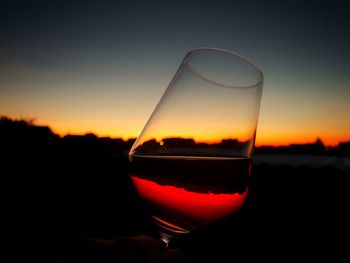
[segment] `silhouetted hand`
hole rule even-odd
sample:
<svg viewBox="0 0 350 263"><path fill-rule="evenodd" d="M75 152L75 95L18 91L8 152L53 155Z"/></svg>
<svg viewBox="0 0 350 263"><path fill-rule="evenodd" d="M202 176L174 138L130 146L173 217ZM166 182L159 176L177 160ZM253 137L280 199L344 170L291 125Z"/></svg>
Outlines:
<svg viewBox="0 0 350 263"><path fill-rule="evenodd" d="M135 237L125 237L119 238L115 240L104 240L89 238L85 240L88 244L91 249L106 250L110 251L110 255L115 259L115 262L122 263L126 262L149 263L179 263L184 262L184 258L182 253L180 250L172 249L162 253L159 248L156 241L150 237L144 235L140 235Z"/></svg>

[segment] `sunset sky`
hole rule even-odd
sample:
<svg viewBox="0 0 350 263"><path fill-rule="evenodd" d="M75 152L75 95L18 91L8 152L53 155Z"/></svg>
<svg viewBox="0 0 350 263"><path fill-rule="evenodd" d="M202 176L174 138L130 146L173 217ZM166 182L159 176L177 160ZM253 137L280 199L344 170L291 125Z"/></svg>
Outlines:
<svg viewBox="0 0 350 263"><path fill-rule="evenodd" d="M48 125L58 134L94 132L98 135L127 138L137 137L188 50L197 47L217 47L237 52L249 58L261 67L265 76L259 123L257 131L257 145L282 145L293 143L314 142L318 136L328 145L350 140L350 1L138 1L72 1L9 1L1 6L0 14L0 114L15 118L36 118L36 124Z"/></svg>

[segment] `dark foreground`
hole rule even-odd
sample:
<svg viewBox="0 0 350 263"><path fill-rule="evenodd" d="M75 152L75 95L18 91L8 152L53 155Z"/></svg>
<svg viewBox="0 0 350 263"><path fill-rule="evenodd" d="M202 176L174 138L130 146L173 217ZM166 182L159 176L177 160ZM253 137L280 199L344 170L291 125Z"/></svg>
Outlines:
<svg viewBox="0 0 350 263"><path fill-rule="evenodd" d="M109 141L102 147L94 137L60 139L45 132L37 137L32 134L29 140L14 134L12 139L2 137L1 164L1 235L2 243L1 262L115 262L111 255L103 250L85 246L84 238L114 239L118 237L146 234L156 238L157 234L155 227L143 209L128 175L128 161L125 155L128 145L122 147L119 153L112 154L108 149ZM350 171L325 166L319 169L306 166L292 167L285 165L276 166L261 164L255 167L251 180L251 190L244 209L226 220L210 225L191 234L174 240L173 245L183 251L188 262L221 262L256 259L283 262L287 260L315 260L328 258L333 261L347 261L348 255L347 243L343 241L349 239L349 223L348 210Z"/></svg>
<svg viewBox="0 0 350 263"><path fill-rule="evenodd" d="M7 176L11 176L10 182L3 179L2 216L6 220L1 223L7 238L3 240L12 259L42 259L47 262L75 262L79 261L92 262L104 262L102 251L84 247L80 241L86 237L94 237L104 239L113 239L120 236L130 236L138 234L146 234L156 237L156 231L141 207L137 196L127 174L127 160L123 158L106 161L92 162L66 167L62 164L49 168L40 162L36 163L21 164L11 168ZM349 195L349 174L331 169L314 170L303 167L299 168L260 166L254 169L252 190L245 208L239 213L226 220L197 231L191 235L174 240L174 246L182 249L190 262L200 262L206 259L216 260L228 258L253 258L257 256L271 260L275 259L308 257L313 259L328 256L332 258L343 257L347 254L346 244L341 240L348 238L349 223L347 215Z"/></svg>

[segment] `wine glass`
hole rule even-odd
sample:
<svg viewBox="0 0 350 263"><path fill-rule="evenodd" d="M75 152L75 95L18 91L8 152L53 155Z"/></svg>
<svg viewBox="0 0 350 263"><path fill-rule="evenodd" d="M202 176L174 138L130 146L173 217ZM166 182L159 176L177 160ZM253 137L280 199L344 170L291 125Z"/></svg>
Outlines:
<svg viewBox="0 0 350 263"><path fill-rule="evenodd" d="M171 238L187 233L196 228L222 219L238 211L244 203L248 192L248 178L251 172L253 151L263 83L263 73L254 63L238 54L221 49L211 48L200 48L189 50L168 87L130 151L129 156L131 178L139 194L160 230L160 240L167 246Z"/></svg>

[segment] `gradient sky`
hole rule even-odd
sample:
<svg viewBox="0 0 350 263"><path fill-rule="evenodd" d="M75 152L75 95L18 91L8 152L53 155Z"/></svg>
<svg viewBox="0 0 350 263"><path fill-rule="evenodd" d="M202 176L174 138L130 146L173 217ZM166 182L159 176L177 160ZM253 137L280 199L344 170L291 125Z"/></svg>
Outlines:
<svg viewBox="0 0 350 263"><path fill-rule="evenodd" d="M141 1L10 1L3 3L0 12L0 114L16 118L20 117L35 118L37 124L48 125L60 134L94 132L99 135L128 138L138 135L188 50L192 48L206 46L223 48L237 52L256 62L265 72L265 81L256 144L282 144L312 142L319 136L326 144L331 145L350 139L350 1Z"/></svg>

